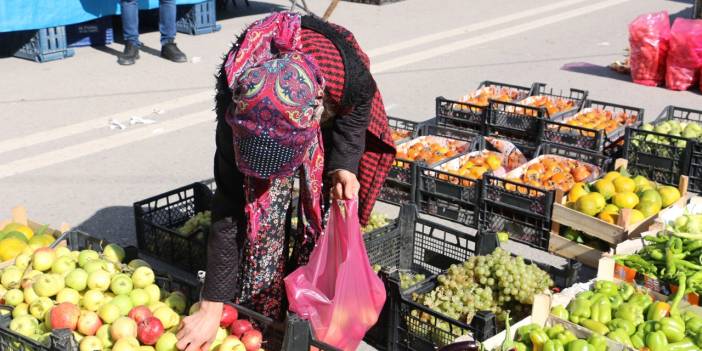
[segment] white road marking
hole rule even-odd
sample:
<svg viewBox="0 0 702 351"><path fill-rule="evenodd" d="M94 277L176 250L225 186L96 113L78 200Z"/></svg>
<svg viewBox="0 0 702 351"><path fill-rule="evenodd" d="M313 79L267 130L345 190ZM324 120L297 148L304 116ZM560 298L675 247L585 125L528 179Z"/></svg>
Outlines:
<svg viewBox="0 0 702 351"><path fill-rule="evenodd" d="M214 114L210 111L203 111L180 117L160 123L147 126L131 131L115 134L110 136L73 145L37 155L13 161L0 165L0 178L8 177L79 158L85 156L97 153L150 138L156 135L163 135L202 123L207 122L212 122L214 127Z"/></svg>
<svg viewBox="0 0 702 351"><path fill-rule="evenodd" d="M434 33L409 40L367 51L368 57L375 57L399 51L448 38L463 35L495 26L547 12L566 7L571 7L573 5L590 0L569 0L567 1L560 1L553 4L535 8L504 16L484 21L442 32Z"/></svg>
<svg viewBox="0 0 702 351"><path fill-rule="evenodd" d="M498 30L493 32L448 44L431 48L411 54L392 59L373 65L371 69L372 73L378 73L451 53L473 46L500 39L565 20L592 12L600 10L629 1L630 0L609 0L565 12L522 24Z"/></svg>

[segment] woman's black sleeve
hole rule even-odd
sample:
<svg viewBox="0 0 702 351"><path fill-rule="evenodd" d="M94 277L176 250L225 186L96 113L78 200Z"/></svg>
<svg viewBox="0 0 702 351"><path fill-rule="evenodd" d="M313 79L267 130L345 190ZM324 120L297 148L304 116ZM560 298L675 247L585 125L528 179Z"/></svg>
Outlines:
<svg viewBox="0 0 702 351"><path fill-rule="evenodd" d="M342 169L357 174L360 160L365 148L365 142L366 132L369 124L371 104L372 100L368 100L356 105L355 105L349 113L334 117L331 133L331 148L328 152L327 160L326 164L328 172Z"/></svg>

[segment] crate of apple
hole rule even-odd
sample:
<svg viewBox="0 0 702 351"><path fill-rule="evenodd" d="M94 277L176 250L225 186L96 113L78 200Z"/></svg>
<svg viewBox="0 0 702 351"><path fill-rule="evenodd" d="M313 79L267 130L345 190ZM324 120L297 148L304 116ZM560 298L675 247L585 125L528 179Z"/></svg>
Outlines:
<svg viewBox="0 0 702 351"><path fill-rule="evenodd" d="M246 317L243 313L239 313L240 307L228 304L224 304L219 328L215 340L209 350L226 351L264 351L262 347L263 343L263 333L254 326ZM189 310L190 316L199 310L199 303L195 303Z"/></svg>
<svg viewBox="0 0 702 351"><path fill-rule="evenodd" d="M158 277L145 261L136 259L124 264L125 249L113 244L107 244L101 252L90 249L72 251L68 247L42 248L31 254L20 254L14 264L3 269L0 275L0 303L13 308L10 315L0 316L0 345L9 341L4 339L13 333L17 339L10 342L31 345L33 349L48 349L52 332L61 329L70 330L80 351L95 350L129 351L136 350L176 351L176 338L175 333L187 305L187 295L181 291L168 293L160 287L169 284Z"/></svg>

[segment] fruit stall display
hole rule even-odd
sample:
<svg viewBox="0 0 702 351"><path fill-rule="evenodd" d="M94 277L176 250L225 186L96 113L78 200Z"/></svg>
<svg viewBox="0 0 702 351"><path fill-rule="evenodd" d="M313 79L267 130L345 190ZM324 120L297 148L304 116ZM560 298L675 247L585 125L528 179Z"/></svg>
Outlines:
<svg viewBox="0 0 702 351"><path fill-rule="evenodd" d="M627 133L625 150L630 169L637 174L643 174L655 181L674 186L682 174L690 177L690 192L702 193L702 145L700 141L702 137L702 110L696 110L673 106L669 106L651 123L645 123L639 128L628 128Z"/></svg>
<svg viewBox="0 0 702 351"><path fill-rule="evenodd" d="M429 120L421 122L417 122L388 116L388 123L392 132L392 138L395 143L398 144L407 140L418 136L424 125L433 123L433 120Z"/></svg>
<svg viewBox="0 0 702 351"><path fill-rule="evenodd" d="M17 207L12 210L12 217L6 220L0 221L0 269L8 265L12 264L14 259L22 253L30 252L41 247L47 247L51 245L62 232L68 229L66 224L61 226L61 231L50 228L48 225L42 225L27 218L27 213L25 208L21 207Z"/></svg>
<svg viewBox="0 0 702 351"><path fill-rule="evenodd" d="M542 155L511 171L504 176L507 180L517 183L525 184L546 190L558 190L566 192L570 190L577 182L589 181L598 177L601 171L597 166L576 160L556 155ZM518 186L507 186L508 190L513 190L526 192L527 190Z"/></svg>

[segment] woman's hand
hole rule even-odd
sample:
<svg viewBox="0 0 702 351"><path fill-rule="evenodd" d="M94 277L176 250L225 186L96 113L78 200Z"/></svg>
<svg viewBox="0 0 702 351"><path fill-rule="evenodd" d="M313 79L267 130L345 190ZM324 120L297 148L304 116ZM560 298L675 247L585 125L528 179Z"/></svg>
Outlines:
<svg viewBox="0 0 702 351"><path fill-rule="evenodd" d="M355 174L346 170L336 170L332 175L332 195L334 199L341 199L350 200L358 196L360 185L357 179Z"/></svg>
<svg viewBox="0 0 702 351"><path fill-rule="evenodd" d="M193 351L208 350L216 337L223 309L223 303L203 300L200 307L199 311L190 316L184 318L181 324L180 329L176 335L178 340L176 346L179 350L188 351Z"/></svg>

